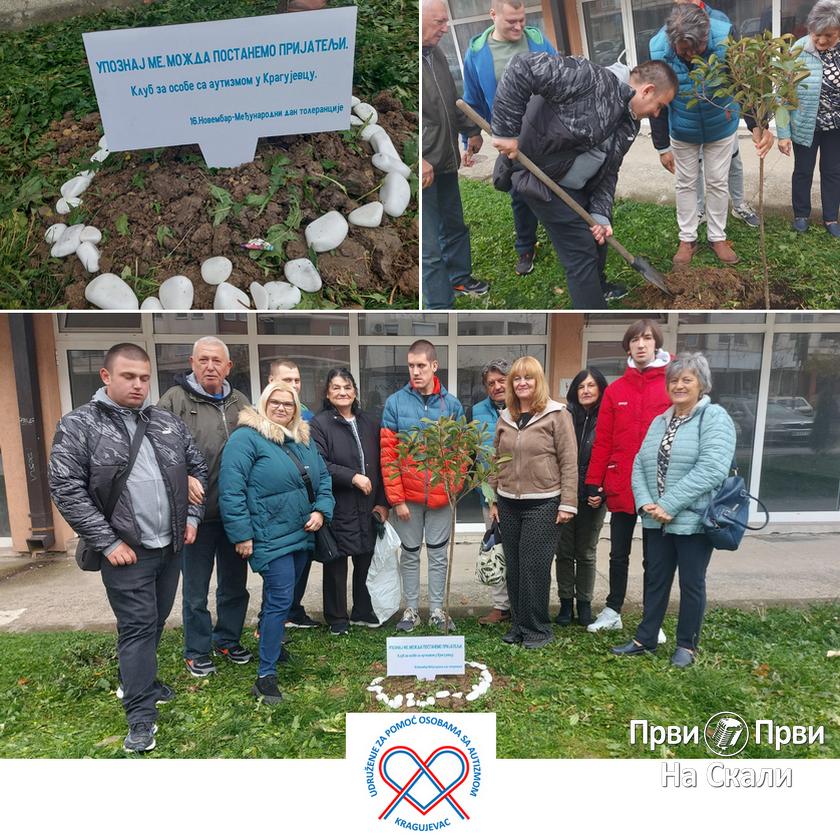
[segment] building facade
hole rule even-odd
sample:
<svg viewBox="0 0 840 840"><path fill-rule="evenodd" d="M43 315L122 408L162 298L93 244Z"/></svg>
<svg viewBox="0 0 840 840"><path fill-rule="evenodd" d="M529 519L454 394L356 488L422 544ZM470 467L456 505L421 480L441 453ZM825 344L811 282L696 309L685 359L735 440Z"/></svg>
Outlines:
<svg viewBox="0 0 840 840"><path fill-rule="evenodd" d="M626 365L620 338L638 313L594 313L404 314L390 312L309 314L233 313L76 313L0 314L0 384L6 398L0 405L0 541L19 551L42 547L63 550L73 533L48 501L43 503L44 467L59 416L88 401L100 385L99 372L105 350L117 342L132 341L144 347L152 359L151 397L155 401L186 368L194 340L204 335L217 334L229 345L234 363L231 382L253 399L262 391L272 359L289 357L299 365L303 380L302 400L314 410L321 408L326 371L336 365L349 366L358 380L363 407L376 413L389 394L406 384L405 350L418 337L428 338L438 347L441 381L468 408L485 396L480 379L481 368L490 358L533 355L545 365L553 396L563 398L572 377L584 364L599 367L612 382ZM737 463L752 492L765 502L775 523L840 523L840 313L670 313L650 314L661 322L668 351L697 350L708 356L714 376L713 399L728 408L738 430ZM459 512L462 531L482 530L476 499L467 499Z"/></svg>

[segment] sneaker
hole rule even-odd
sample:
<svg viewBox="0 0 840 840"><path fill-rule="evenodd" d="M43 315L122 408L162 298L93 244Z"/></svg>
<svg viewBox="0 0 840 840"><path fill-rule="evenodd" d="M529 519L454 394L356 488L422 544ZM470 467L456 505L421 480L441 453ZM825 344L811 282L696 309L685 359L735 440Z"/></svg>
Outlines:
<svg viewBox="0 0 840 840"><path fill-rule="evenodd" d="M456 296L468 295L481 296L486 295L489 291L489 284L483 281L478 280L474 278L468 278L465 280L459 281L453 285L453 291Z"/></svg>
<svg viewBox="0 0 840 840"><path fill-rule="evenodd" d="M731 212L732 216L739 219L752 228L758 228L760 225L760 219L756 212L748 203L745 202L737 207L733 206Z"/></svg>
<svg viewBox="0 0 840 840"><path fill-rule="evenodd" d="M739 263L739 258L732 248L728 240L709 242L710 247L720 261L728 265L733 265Z"/></svg>
<svg viewBox="0 0 840 840"><path fill-rule="evenodd" d="M594 633L604 630L619 630L623 628L621 617L619 613L609 607L605 607L596 618L594 622L587 627L588 631Z"/></svg>
<svg viewBox="0 0 840 840"><path fill-rule="evenodd" d="M666 634L665 634L661 628L660 628L658 632L658 636L657 643L660 644L664 644L667 640Z"/></svg>
<svg viewBox="0 0 840 840"><path fill-rule="evenodd" d="M520 254L515 269L515 274L522 276L530 274L533 270L535 257L535 250L532 250Z"/></svg>
<svg viewBox="0 0 840 840"><path fill-rule="evenodd" d="M379 628L382 623L378 621L377 617L371 617L365 620L350 620L350 626L362 626L370 628Z"/></svg>
<svg viewBox="0 0 840 840"><path fill-rule="evenodd" d="M502 610L495 607L491 612L479 619L478 623L481 625L491 625L509 621L511 617L511 613L510 610Z"/></svg>
<svg viewBox="0 0 840 840"><path fill-rule="evenodd" d="M687 241L681 241L677 251L672 260L672 265L675 270L689 265L699 246L696 241L689 242Z"/></svg>
<svg viewBox="0 0 840 840"><path fill-rule="evenodd" d="M402 619L396 624L396 630L404 632L411 632L415 629L420 626L421 622L417 611L411 608L407 608L404 612Z"/></svg>
<svg viewBox="0 0 840 840"><path fill-rule="evenodd" d="M278 664L289 664L293 658L289 652L285 644L281 644L280 654L278 658Z"/></svg>
<svg viewBox="0 0 840 840"><path fill-rule="evenodd" d="M330 625L329 631L331 635L336 636L345 636L349 635L349 625L346 621Z"/></svg>
<svg viewBox="0 0 840 840"><path fill-rule="evenodd" d="M147 752L152 750L156 747L155 735L158 730L157 726L154 722L144 721L133 724L130 724L129 731L123 742L123 749L127 752Z"/></svg>
<svg viewBox="0 0 840 840"><path fill-rule="evenodd" d="M614 301L618 301L627 296L628 290L623 286L616 284L606 283L603 293L604 298L606 302Z"/></svg>
<svg viewBox="0 0 840 840"><path fill-rule="evenodd" d="M261 699L264 704L273 705L280 703L283 699L283 695L278 688L276 676L272 675L268 675L263 677L258 677L251 690L252 695Z"/></svg>
<svg viewBox="0 0 840 840"><path fill-rule="evenodd" d="M175 697L176 693L172 687L162 683L158 683L159 696L156 700L156 705L162 705L172 701ZM119 684L116 693L116 697L119 701L124 699L124 688L122 684Z"/></svg>
<svg viewBox="0 0 840 840"><path fill-rule="evenodd" d="M450 616L447 621L447 617L442 609L436 609L431 612L429 619L429 626L436 630L443 631L447 629L450 631L455 631L456 627Z"/></svg>
<svg viewBox="0 0 840 840"><path fill-rule="evenodd" d="M215 653L227 659L231 662L237 664L245 664L249 662L253 659L253 655L251 651L238 644L233 644L225 647L219 646L215 646Z"/></svg>
<svg viewBox="0 0 840 840"><path fill-rule="evenodd" d="M188 670L193 677L206 677L216 672L216 668L209 656L200 656L193 659L185 658L185 663Z"/></svg>
<svg viewBox="0 0 840 840"><path fill-rule="evenodd" d="M797 217L793 219L792 228L793 230L799 233L804 233L808 231L809 227L809 219L805 217Z"/></svg>
<svg viewBox="0 0 840 840"><path fill-rule="evenodd" d="M290 619L286 619L285 626L288 629L313 629L321 626L321 624L310 617L304 614L303 618L294 620Z"/></svg>

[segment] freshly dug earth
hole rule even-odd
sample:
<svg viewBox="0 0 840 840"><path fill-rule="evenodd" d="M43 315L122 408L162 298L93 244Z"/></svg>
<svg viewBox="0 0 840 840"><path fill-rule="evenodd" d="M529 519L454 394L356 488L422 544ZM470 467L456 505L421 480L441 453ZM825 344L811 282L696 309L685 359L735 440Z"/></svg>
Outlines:
<svg viewBox="0 0 840 840"><path fill-rule="evenodd" d="M677 310L700 309L706 310L739 308L744 309L765 309L763 281L749 274L742 273L733 268L691 267L672 272L666 276L666 284L673 293L673 297L668 296L649 283L631 293L625 300L625 308L673 309ZM803 307L803 301L779 282L770 281L770 309L794 309Z"/></svg>
<svg viewBox="0 0 840 840"><path fill-rule="evenodd" d="M246 291L252 281L283 280L282 262L309 255L303 232L307 223L333 209L345 215L357 207L378 198L376 191L384 176L370 162L372 149L353 131L261 139L254 162L233 169L207 170L196 145L149 152L112 152L82 197L82 206L69 217L56 215L54 205L40 209L43 225L41 241L30 259L37 265L52 260L58 275L66 278L65 302L72 309L90 308L84 298L84 287L92 278L74 255L60 260L49 257L50 245L43 241L43 231L53 223L83 221L102 230L100 272L123 274L126 268L140 300L155 293L160 282L175 274L186 274L195 284L194 309L212 309L215 288L201 281L200 264L210 256L226 256L234 263L230 282ZM380 228L351 227L348 236L337 250L316 256L324 286L322 293L328 305L353 306L367 293L377 292L387 300L417 298L419 285L417 204L414 198L404 216L394 219L384 214ZM55 141L57 162L60 166L77 165L77 171L97 166L88 162L102 134L98 112L76 121L70 113L50 128L49 137ZM418 114L406 111L394 97L384 91L370 100L379 113L379 120L400 152L416 146ZM278 249L270 255L246 250L240 246L252 238L266 238L270 227L286 224ZM223 219L213 218L226 199L211 194L212 186L228 192L232 208ZM45 170L56 165L51 155L38 162Z"/></svg>
<svg viewBox="0 0 840 840"><path fill-rule="evenodd" d="M402 676L386 677L380 685L390 699L399 694L413 693L416 699L423 700L439 691L445 690L451 693L462 692L464 696L460 698L448 697L435 699L434 706L421 707L423 711L444 709L451 710L461 710L473 706L474 702L465 700L466 695L480 679L480 672L474 668L468 668L464 675L441 676L431 681L419 680L412 676ZM418 707L407 708L404 703L400 709L392 710L376 700L375 693L369 692L369 711L379 712L386 711L399 711L418 712ZM491 685L484 697L488 697L508 684L508 680L490 671L493 677Z"/></svg>

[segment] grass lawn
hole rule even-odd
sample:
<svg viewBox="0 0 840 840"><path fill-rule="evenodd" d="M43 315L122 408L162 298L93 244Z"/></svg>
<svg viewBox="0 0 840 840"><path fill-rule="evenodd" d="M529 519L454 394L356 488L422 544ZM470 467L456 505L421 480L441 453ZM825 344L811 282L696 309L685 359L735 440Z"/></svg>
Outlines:
<svg viewBox="0 0 840 840"><path fill-rule="evenodd" d="M749 745L742 757L763 758L840 757L840 659L826 659L826 650L840 647L840 611L835 604L806 609L712 610L706 618L702 659L684 672L668 666L676 618L669 614L664 627L670 642L655 656L620 658L608 654L608 645L629 638L628 632L597 637L579 628L557 629L557 643L535 652L503 644L499 630L480 627L474 619L457 622L466 637L467 657L486 663L498 681L471 709L497 713L497 753L500 758L627 757L709 757L703 745L650 749L629 743L629 721L638 718L660 725L702 726L716 711L736 711L750 724L763 717L779 724L825 726L825 745L783 747ZM219 675L204 681L190 677L181 664L181 630L166 631L160 651L160 674L179 694L160 711L157 757L229 757L340 758L344 756L345 712L373 710L366 687L373 674L382 673L388 629L372 631L355 630L349 637L330 637L325 630L293 633L289 644L294 661L281 669L279 681L287 699L279 707L262 706L248 694L257 668L221 662ZM121 705L115 697L117 667L113 633L3 633L0 673L0 757L119 757L126 727ZM625 626L634 627L639 615L628 614Z"/></svg>
<svg viewBox="0 0 840 840"><path fill-rule="evenodd" d="M525 277L517 277L513 271L516 260L512 214L509 197L485 182L460 179L465 220L470 227L474 276L492 283L490 294L482 299L458 298L457 308L498 309L562 309L571 307L562 268L542 225L538 230L538 255L533 272ZM840 243L815 226L805 235L797 234L790 229L789 220L768 216L766 226L771 283L783 280L793 294L808 309L840 309ZM632 254L647 257L653 266L667 274L671 269L671 260L678 246L678 232L674 207L618 200L614 214L614 235ZM730 218L727 224L727 234L741 260L738 271L760 274L761 266L758 251L758 231ZM606 267L609 281L631 289L631 296L613 304L612 309L640 308L631 303L634 291L647 285L644 279L611 249ZM722 267L710 249L703 248L691 264L693 268ZM724 308L738 308L738 301L732 300ZM705 226L701 226L701 241L705 236Z"/></svg>

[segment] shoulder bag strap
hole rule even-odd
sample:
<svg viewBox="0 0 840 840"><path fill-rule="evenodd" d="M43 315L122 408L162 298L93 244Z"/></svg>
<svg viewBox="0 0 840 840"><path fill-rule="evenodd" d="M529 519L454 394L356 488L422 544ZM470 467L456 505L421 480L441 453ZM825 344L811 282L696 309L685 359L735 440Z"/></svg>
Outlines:
<svg viewBox="0 0 840 840"><path fill-rule="evenodd" d="M137 456L149 422L146 416L140 413L138 419L137 426L131 442L128 461L125 469L114 482L106 507L103 511L106 520L111 520L116 504L126 485Z"/></svg>
<svg viewBox="0 0 840 840"><path fill-rule="evenodd" d="M286 447L281 445L281 450L290 458L297 468L300 474L308 494L310 503L314 503L316 499L312 483L308 470L294 454Z"/></svg>

